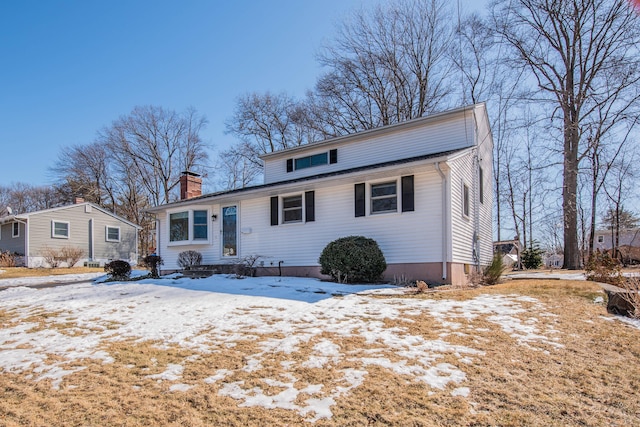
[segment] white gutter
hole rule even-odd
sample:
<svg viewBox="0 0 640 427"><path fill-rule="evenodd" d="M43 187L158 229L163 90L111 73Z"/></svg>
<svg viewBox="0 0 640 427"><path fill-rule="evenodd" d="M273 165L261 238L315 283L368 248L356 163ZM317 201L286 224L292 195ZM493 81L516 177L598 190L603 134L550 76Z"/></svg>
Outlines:
<svg viewBox="0 0 640 427"><path fill-rule="evenodd" d="M447 277L448 242L448 215L449 211L448 206L447 177L440 166L440 162L436 162L435 166L442 180L442 279L446 281Z"/></svg>

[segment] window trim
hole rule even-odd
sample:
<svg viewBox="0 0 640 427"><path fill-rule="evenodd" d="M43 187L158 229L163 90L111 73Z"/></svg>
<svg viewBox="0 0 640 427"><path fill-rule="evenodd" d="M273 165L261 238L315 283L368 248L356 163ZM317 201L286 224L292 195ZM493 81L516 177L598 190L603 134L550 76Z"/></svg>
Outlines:
<svg viewBox="0 0 640 427"><path fill-rule="evenodd" d="M70 237L70 222L66 221L62 221L52 220L51 223L51 236L52 238L63 239L69 239ZM67 233L66 235L62 235L56 234L56 229L55 225L58 224L66 224L67 228Z"/></svg>
<svg viewBox="0 0 640 427"><path fill-rule="evenodd" d="M121 242L121 228L118 226L114 226L106 225L105 228L105 241L108 242L117 242L115 243ZM118 235L117 239L113 239L109 237L109 229L114 229L118 230Z"/></svg>
<svg viewBox="0 0 640 427"><path fill-rule="evenodd" d="M20 237L20 223L18 222L13 222L12 225L12 230L11 235L12 233L12 238L16 238ZM16 225L17 227L17 234L16 231Z"/></svg>
<svg viewBox="0 0 640 427"><path fill-rule="evenodd" d="M281 219L281 224L296 224L305 222L305 200L304 193L300 193L298 194L293 194L281 196L281 207L280 211ZM300 220L286 220L286 212L290 212L293 211L300 211ZM298 206L286 208L285 205L285 199L293 199L295 198L300 200L300 205Z"/></svg>
<svg viewBox="0 0 640 427"><path fill-rule="evenodd" d="M372 215L387 214L398 213L398 179L392 180L387 180L376 182L369 182L369 189L368 193L369 201L368 205L369 209L369 214ZM395 210L374 210L374 201L384 199L390 199L393 197L395 200ZM373 196L373 190L375 186L391 185L389 184L394 184L394 189L395 191L393 195Z"/></svg>
<svg viewBox="0 0 640 427"><path fill-rule="evenodd" d="M211 216L211 208L199 209L191 207L193 208L167 211L166 216L167 231L166 232L167 246L178 246L185 245L206 244L211 242L211 228L209 223L209 219ZM187 240L171 240L171 215L187 212ZM206 211L207 238L194 238L194 211Z"/></svg>

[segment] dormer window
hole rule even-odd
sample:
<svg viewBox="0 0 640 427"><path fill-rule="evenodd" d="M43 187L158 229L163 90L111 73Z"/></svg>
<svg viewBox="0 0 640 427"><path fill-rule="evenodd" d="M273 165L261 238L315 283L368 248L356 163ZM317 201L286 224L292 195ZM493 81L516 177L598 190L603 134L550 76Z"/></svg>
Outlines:
<svg viewBox="0 0 640 427"><path fill-rule="evenodd" d="M288 159L286 164L287 168L287 172L292 172L295 170L299 170L322 165L333 164L337 163L337 149L333 149L328 152L320 153L308 156L292 159Z"/></svg>

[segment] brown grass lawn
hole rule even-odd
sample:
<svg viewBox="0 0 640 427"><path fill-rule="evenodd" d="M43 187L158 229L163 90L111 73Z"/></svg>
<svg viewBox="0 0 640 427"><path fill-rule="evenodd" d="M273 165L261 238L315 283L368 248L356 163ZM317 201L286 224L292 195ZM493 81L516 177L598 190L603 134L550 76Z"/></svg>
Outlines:
<svg viewBox="0 0 640 427"><path fill-rule="evenodd" d="M37 277L57 275L76 274L99 272L104 272L104 268L73 267L75 268L37 268L15 267L0 267L0 270L4 270L4 272L0 274L0 279L8 279L28 277Z"/></svg>
<svg viewBox="0 0 640 427"><path fill-rule="evenodd" d="M452 344L469 347L484 352L463 368L466 374L464 381L441 390L402 374L376 366L369 366L363 383L340 396L331 408L333 416L311 424L295 411L242 406L242 402L219 393L224 383L202 381L218 369L237 370L225 382L244 381L246 389L259 382L252 373L243 371L247 356L261 351L254 339L239 340L234 347L222 347L208 354L202 354L185 364L181 382L194 386L187 391L175 392L169 390L170 382L153 379L148 375L162 373L168 364L181 363L193 355L193 351L173 346L164 349L151 342L107 342L103 347L115 360L105 365L97 360L78 360L78 365L86 368L67 377L58 391L53 389L50 380L34 381L35 372L10 373L0 371L0 426L142 426L159 425L182 426L267 426L272 425L369 426L640 426L640 330L607 315L604 304L594 302L595 297L604 295L596 284L587 282L548 280L515 280L494 287L465 290L450 290L420 295L378 297L444 300L468 300L483 294L533 297L538 301L524 300L525 316L537 318L538 325L554 331L555 342L542 340L531 345L521 343L485 316L457 320L468 334L450 332L446 339ZM388 327L400 327L414 335L436 340L444 330L430 315L410 311L397 320L386 320ZM348 357L319 369L297 365L294 376L303 384L328 384L342 370L350 367ZM347 354L362 356L377 345L358 337L327 335ZM260 373L269 372L272 378L280 378L283 354L274 351ZM5 328L13 323L11 311L3 311L0 305L0 325ZM301 345L296 356L304 360L312 351L312 342ZM436 362L460 365L458 357L446 354ZM46 313L36 313L28 320L47 326ZM455 387L469 387L469 396L451 395ZM73 321L55 326L73 333ZM266 390L262 389L277 394L281 387L276 383ZM297 397L300 402L310 397L304 393Z"/></svg>

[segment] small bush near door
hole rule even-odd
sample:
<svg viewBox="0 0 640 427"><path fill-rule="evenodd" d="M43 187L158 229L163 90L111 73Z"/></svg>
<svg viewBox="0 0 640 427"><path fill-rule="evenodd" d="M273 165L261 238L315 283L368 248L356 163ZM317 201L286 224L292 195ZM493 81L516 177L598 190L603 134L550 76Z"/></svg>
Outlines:
<svg viewBox="0 0 640 427"><path fill-rule="evenodd" d="M385 258L376 241L367 237L359 236L350 236L335 240L327 245L322 252L319 260L322 274L330 275L334 280L340 283L368 283L380 280L387 266Z"/></svg>
<svg viewBox="0 0 640 427"><path fill-rule="evenodd" d="M200 265L202 262L202 255L198 252L193 250L184 251L179 253L177 262L180 267L184 269L196 265Z"/></svg>

